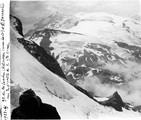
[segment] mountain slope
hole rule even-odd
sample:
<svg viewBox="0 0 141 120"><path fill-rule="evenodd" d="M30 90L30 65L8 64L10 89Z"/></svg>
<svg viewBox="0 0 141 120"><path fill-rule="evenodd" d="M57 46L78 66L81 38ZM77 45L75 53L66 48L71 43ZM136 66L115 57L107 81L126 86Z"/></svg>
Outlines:
<svg viewBox="0 0 141 120"><path fill-rule="evenodd" d="M133 18L128 18L114 15L106 13L79 13L68 18L66 18L60 22L60 26L59 30L51 29L44 29L36 32L32 34L30 38L27 39L35 42L42 47L59 62L60 65L69 82L74 85L78 85L89 92L93 96L107 97L112 94L116 91L120 94L123 100L134 105L140 105L140 94L141 64L140 59L141 61L141 26L140 21ZM60 32L55 32L58 31L65 31L68 33ZM138 99L134 99L134 95L136 95ZM78 34L72 34L74 33L80 33Z"/></svg>
<svg viewBox="0 0 141 120"><path fill-rule="evenodd" d="M56 12L51 13L46 17L45 17L39 21L39 22L34 24L32 29L28 31L25 35L27 37L28 37L34 33L35 32L41 29L50 28L50 29L53 28L58 28L59 22L62 21L62 20L64 17L62 14L56 11Z"/></svg>
<svg viewBox="0 0 141 120"><path fill-rule="evenodd" d="M62 119L66 119L71 118L80 119L93 118L116 117L120 116L121 117L127 117L127 115L133 118L139 116L139 113L136 113L132 111L128 111L124 109L122 113L116 111L112 108L105 107L99 104L82 93L68 83L63 79L56 75L46 68L37 60L29 53L28 53L24 47L20 42L19 44L18 38L24 40L22 36L18 34L16 30L11 27L11 93L12 103L11 101L12 108L13 108L19 105L18 104L14 102L17 101L19 96L22 91L32 88L36 93L36 94L40 96L43 101L44 102L52 105L56 107Z"/></svg>
<svg viewBox="0 0 141 120"><path fill-rule="evenodd" d="M44 102L54 105L58 110L62 118L90 118L94 117L94 118L99 116L101 117L108 116L106 115L108 112L109 116L113 114L118 116L118 112L117 112L111 108L107 108L102 106L90 99L86 96L80 92L78 91L72 86L67 83L62 79L52 73L43 66L24 49L22 45L19 47L20 46L15 46L11 44L12 61L11 66L11 70L12 76L11 74L11 79L14 83L12 84L18 85L24 90L31 88L35 91L36 91L36 94L40 96ZM137 113L133 113L132 115L134 116L134 114L137 115ZM20 56L22 55L23 57ZM81 102L79 101L82 100ZM103 112L105 113L100 113Z"/></svg>

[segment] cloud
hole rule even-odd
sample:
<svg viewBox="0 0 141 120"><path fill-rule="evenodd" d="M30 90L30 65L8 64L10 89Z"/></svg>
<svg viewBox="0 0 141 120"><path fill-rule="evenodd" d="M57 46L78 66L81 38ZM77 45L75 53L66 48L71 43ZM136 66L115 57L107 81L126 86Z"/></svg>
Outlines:
<svg viewBox="0 0 141 120"><path fill-rule="evenodd" d="M96 12L100 11L105 12L115 13L127 15L129 12L130 10L130 14L132 12L137 12L137 14L140 10L140 6L139 5L140 1L138 0L102 0L66 0L57 0L53 1L49 0L44 0L46 1L11 1L11 6L15 11L16 12L22 15L26 16L31 15L30 17L35 15L39 17L42 15L42 12L48 12L48 8L50 8L50 7L54 9L60 10L65 14L70 14L75 12L75 13L84 11L92 12ZM13 5L14 3L14 7ZM41 14L38 14L39 13Z"/></svg>
<svg viewBox="0 0 141 120"><path fill-rule="evenodd" d="M124 101L130 103L134 105L141 105L141 66L140 64L128 61L127 62L125 66L122 66L118 64L107 64L104 69L107 69L113 71L117 73L122 74L124 75L125 83L120 85L117 85L113 86L109 84L103 84L99 78L95 76L89 77L85 77L84 80L81 80L76 84L83 88L89 92L94 96L106 97L112 95L115 91L119 91L118 92L121 96Z"/></svg>
<svg viewBox="0 0 141 120"><path fill-rule="evenodd" d="M100 82L101 80L95 76L91 77L85 77L84 80L81 80L76 84L82 87L84 89L91 93L93 96L106 97L114 93L112 92L115 92L115 88L114 87L110 88L111 87L107 84L105 84L105 85Z"/></svg>
<svg viewBox="0 0 141 120"><path fill-rule="evenodd" d="M10 1L12 11L15 15L19 15L18 16L27 18L34 17L38 17L43 16L42 14L46 15L45 14L44 12L47 12L45 7L42 1L18 1L20 2L16 1L12 1L11 3Z"/></svg>
<svg viewBox="0 0 141 120"><path fill-rule="evenodd" d="M23 23L24 31L31 29L30 25L31 26L35 23L39 21L43 18L48 16L52 11L58 11L66 15L73 15L79 12L106 12L115 14L119 15L128 16L129 14L132 15L138 13L139 13L140 8L139 4L139 0L133 0L135 1L129 0L89 0L59 0L51 1L53 0L37 1L21 1L17 0L19 1L12 1L10 2L11 6L11 12L14 16L15 15L20 18Z"/></svg>
<svg viewBox="0 0 141 120"><path fill-rule="evenodd" d="M103 68L103 69L107 69L113 71L124 75L126 81L133 80L135 80L141 78L141 64L135 62L129 61L125 61L127 62L123 65L124 64L120 64L114 63L115 64L107 63Z"/></svg>

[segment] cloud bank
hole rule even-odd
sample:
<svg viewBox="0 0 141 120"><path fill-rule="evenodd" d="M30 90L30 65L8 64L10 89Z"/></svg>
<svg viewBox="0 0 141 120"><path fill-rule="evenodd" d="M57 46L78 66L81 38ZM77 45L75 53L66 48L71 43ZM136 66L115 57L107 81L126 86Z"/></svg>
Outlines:
<svg viewBox="0 0 141 120"><path fill-rule="evenodd" d="M20 18L24 25L24 32L30 29L31 26L35 23L39 21L43 18L48 16L52 11L58 11L65 15L71 15L75 14L79 12L105 12L123 16L129 16L136 15L140 10L140 0L99 0L57 0L53 1L49 0L44 0L46 1L11 1L11 14L12 14Z"/></svg>
<svg viewBox="0 0 141 120"><path fill-rule="evenodd" d="M109 84L103 84L99 78L95 76L89 77L85 77L84 80L78 82L79 87L80 86L89 92L92 93L93 96L107 97L111 95L116 91L118 91L118 92L121 96L124 101L130 103L134 105L141 105L141 66L140 64L128 61L127 60L127 64L125 66L117 64L107 64L104 69L107 69L116 72L120 74L123 74L124 76L125 83L120 85L117 85L113 86Z"/></svg>

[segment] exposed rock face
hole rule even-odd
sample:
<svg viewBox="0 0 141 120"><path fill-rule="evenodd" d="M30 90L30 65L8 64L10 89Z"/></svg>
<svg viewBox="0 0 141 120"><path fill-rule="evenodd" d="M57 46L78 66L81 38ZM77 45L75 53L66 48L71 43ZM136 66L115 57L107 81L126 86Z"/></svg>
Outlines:
<svg viewBox="0 0 141 120"><path fill-rule="evenodd" d="M128 63L133 62L136 64L140 64L141 55L140 38L140 25L137 21L130 19L125 18L121 18L118 16L114 16L102 13L97 13L89 14L85 13L83 14L78 14L71 17L72 18L67 18L60 22L62 24L59 28L59 30L52 29L48 27L44 29L39 30L35 30L33 34L27 39L32 40L45 49L47 53L53 56L58 62L63 70L63 71L66 76L68 81L75 84L80 80L87 76L95 76L99 78L103 84L108 84L115 85L124 84L126 79L124 74L105 67L110 64L111 65L116 65L124 67L125 66L129 67ZM67 30L66 34L60 30ZM75 32L80 34L71 34ZM43 23L38 22L38 25ZM88 28L85 26L89 26ZM69 27L62 27L67 26Z"/></svg>
<svg viewBox="0 0 141 120"><path fill-rule="evenodd" d="M121 111L122 111L122 107L126 106L124 104L124 103L121 98L119 94L117 93L119 92L115 92L112 96L110 96L108 100L101 102L99 103L105 106L110 106L114 108L116 109L114 110Z"/></svg>
<svg viewBox="0 0 141 120"><path fill-rule="evenodd" d="M46 53L46 52L42 47L38 46L35 42L29 41L27 41L23 39L18 39L18 40L22 45L23 43L24 48L33 56L42 64L48 69L54 73L58 75L63 78L66 78L60 66L56 60L50 55Z"/></svg>
<svg viewBox="0 0 141 120"><path fill-rule="evenodd" d="M27 51L34 57L42 64L48 69L54 73L60 76L61 77L66 79L66 77L57 61L56 60L56 59L47 53L47 49L45 52L44 48L43 48L38 45L33 41L28 41L23 38L18 38L18 42L22 44ZM50 37L51 35L60 33L71 34L70 32L56 30L50 29L45 29L44 32L45 32L47 37ZM20 28L16 29L16 31L21 30L23 29L19 27L23 27L22 26L22 24L18 18L17 20L15 19L17 18L13 16L12 15L10 20L14 20L13 19L12 17L14 17L15 21L15 23L12 22L14 21L11 21L11 26L15 28L16 27L12 24L15 24ZM76 89L80 91L86 95L90 98L94 100L93 98L87 91L80 87L76 85L73 85ZM31 38L33 37L37 37L35 36L31 36ZM75 34L79 34L77 33L72 33ZM17 21L19 22L16 23L16 20ZM36 34L37 33L33 34L36 35ZM38 31L37 34L38 36ZM22 31L20 32L22 33ZM20 34L22 35L24 34Z"/></svg>
<svg viewBox="0 0 141 120"><path fill-rule="evenodd" d="M84 83L89 84L90 82L87 83L88 78L98 78L100 85L105 86L110 86L114 87L118 92L119 88L125 91L125 97L128 93L128 91L134 92L129 88L137 88L130 83L140 79L141 51L141 40L140 42L141 34L141 26L140 22L134 19L128 18L123 17L105 13L79 13L63 20L60 24L59 30L62 30L70 32L75 32L80 34L70 34L58 32L53 29L46 28L39 31L34 32L29 39L35 42L45 49L45 50L57 60L61 67L68 81L75 86L78 85L84 89L90 92L94 91L89 91L89 87L85 87ZM93 94L93 97L98 96L104 97L102 93L100 96L96 89ZM126 102L132 102L125 98ZM128 105L123 106L128 109ZM132 103L136 102L133 98ZM130 77L126 77L128 73ZM97 82L93 84L97 86ZM105 92L103 89L101 93ZM124 89L126 87L130 89Z"/></svg>
<svg viewBox="0 0 141 120"><path fill-rule="evenodd" d="M34 42L32 41L28 41L23 38L21 38L17 40L22 44L23 44L24 48L33 56L42 64L48 69L54 73L60 76L61 77L66 78L60 66L56 60L50 55L48 53L47 54L45 50ZM23 30L21 21L17 18L11 15L10 16L10 21L12 28L14 28L19 34L23 36L22 30Z"/></svg>
<svg viewBox="0 0 141 120"><path fill-rule="evenodd" d="M46 50L44 48L41 47L37 43L31 40L31 41L28 41L23 38L18 38L18 42L21 43L27 51L43 65L48 69L59 76L66 79L66 76L64 74L59 64L58 64L57 60L54 57L47 53L47 50L49 51L47 48ZM97 56L94 57L93 56L91 56L92 52L90 52L91 54L89 54L86 50L84 50L84 56L81 56L79 57L78 61L80 61L80 62L77 62L75 61L75 64L72 64L72 71L70 71L75 73L76 72L76 75L82 74L82 75L88 75L84 73L87 73L89 70L92 70L92 72L94 76L95 74L102 74L104 77L105 78L105 76L108 76L107 78L109 78L109 76L118 76L119 75L113 72L112 73L107 70L97 70L97 69L91 69L92 67L96 68L96 65L90 66L91 61L92 63L94 63L94 61L98 61ZM93 98L93 96L90 95L88 92L82 88L76 85L71 83L78 90L80 91L95 101L105 106L110 106L116 109L115 110L122 111L122 107L128 108L128 106L122 100L120 96L116 91L113 95L109 97L109 99L105 101L99 102ZM23 36L23 34L22 34L22 25L19 19L16 19L16 17L14 17L11 16L11 24L13 28L18 31L18 33ZM74 32L65 32L66 31L52 30L52 29L46 29L44 31L36 31L38 32L41 33L43 32L47 34L47 38L50 37L50 33L53 34L52 31L58 33L58 32L62 34L63 32L65 34L71 35L71 33L76 34L78 35L78 33L74 33ZM93 49L96 50L96 49L100 49L101 51L103 50L104 52L106 51L108 51L109 48L106 47L100 46L100 44L94 44L92 46L89 46L90 47L90 49ZM67 45L76 45L76 43L75 42L69 42L68 43L66 42ZM67 57L64 57L64 59L61 59L67 62L70 62L71 65L71 61L70 60L67 60ZM36 35L39 37L40 35L38 33L31 37L36 37ZM102 49L102 50L100 49L100 47L106 49L105 51ZM83 64L83 61L86 63L86 66ZM74 75L75 78L77 77L79 78L79 76L76 76ZM119 76L119 78L122 78L122 76ZM121 59L117 57L117 59ZM78 67L75 67L75 66L78 66ZM80 44L82 44L79 42ZM48 47L50 47L49 45ZM111 51L109 50L109 52ZM72 58L71 60L73 60ZM88 66L88 68L86 68ZM75 46L78 47L78 46ZM86 46L87 49L87 46ZM92 59L89 59L92 58ZM86 60L86 62L85 61Z"/></svg>
<svg viewBox="0 0 141 120"><path fill-rule="evenodd" d="M136 106L132 108L133 110L134 111L141 112L141 104L140 106Z"/></svg>
<svg viewBox="0 0 141 120"><path fill-rule="evenodd" d="M33 34L29 35L31 36L25 35L25 39L26 38L32 41L33 41L39 45L43 48L45 49L48 54L51 54L51 52L54 48L50 46L52 42L51 40L50 42L50 38L54 36L54 37L60 34L65 34L66 35L71 34L75 34L79 35L79 33L71 32L60 30L53 29L49 28L46 28L46 29L34 31Z"/></svg>
<svg viewBox="0 0 141 120"><path fill-rule="evenodd" d="M10 24L14 29L15 27L16 32L17 30L18 32L21 36L23 36L23 32L22 23L17 17L10 15Z"/></svg>

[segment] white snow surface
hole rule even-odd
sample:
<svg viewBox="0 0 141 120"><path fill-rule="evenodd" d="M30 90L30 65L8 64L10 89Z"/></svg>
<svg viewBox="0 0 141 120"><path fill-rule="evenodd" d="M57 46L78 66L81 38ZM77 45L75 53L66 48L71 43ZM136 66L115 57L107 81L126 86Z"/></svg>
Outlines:
<svg viewBox="0 0 141 120"><path fill-rule="evenodd" d="M15 35L16 32L12 32L11 41L11 79L14 83L14 85L18 85L24 90L26 90L32 88L38 96L40 96L43 102L55 106L61 117L61 119L105 119L109 120L110 119L114 120L113 119L123 118L123 119L128 118L137 119L139 116L141 119L141 114L132 111L126 110L124 108L123 112L119 112L109 107L105 107L101 105L100 105L82 93L77 90L63 79L53 73L47 69L41 64L25 50L23 46L19 44L16 38L19 35Z"/></svg>
<svg viewBox="0 0 141 120"><path fill-rule="evenodd" d="M78 22L77 26L73 26L72 28L67 29L67 31L72 32L80 33L84 35L71 34L69 35L70 34L64 35L66 34L61 34L57 36L50 39L52 42L51 46L54 48L56 48L56 44L53 44L57 42L61 43L68 41L79 41L87 43L99 43L111 46L114 42L115 41L128 43L129 45L133 45L140 46L141 44L141 39L140 41L141 35L141 23L138 21L132 18L127 18L110 14L106 13L79 13L74 16L79 19L79 24ZM57 50L53 50L55 51L51 51L54 53L58 52ZM127 28L124 28L124 23ZM61 29L64 30L64 29L65 28Z"/></svg>
<svg viewBox="0 0 141 120"><path fill-rule="evenodd" d="M51 50L51 54L54 54L55 57L59 55L58 61L61 66L63 64L61 59L65 57L67 57L74 58L72 57L79 55L76 53L80 52L84 53L83 52L84 48L88 51L92 51L94 53L98 56L102 56L104 54L102 54L98 51L90 49L85 47L85 45L87 45L90 43L96 43L105 45L110 47L111 49L111 53L116 54L122 58L127 59L131 57L131 54L126 50L118 46L115 42L123 42L129 44L127 45L141 46L141 23L138 21L132 18L123 17L101 12L102 13L97 12L99 13L79 13L74 16L74 18L78 18L79 22L77 25L70 28L66 30L63 28L59 28L62 30L79 33L83 34L84 35L72 34L60 34L54 37L49 38L52 43L49 45L55 49ZM72 41L77 43L78 47L71 45ZM116 59L112 56L111 61L113 61ZM67 41L68 42L70 43L68 45ZM79 45L81 42L80 47Z"/></svg>
<svg viewBox="0 0 141 120"><path fill-rule="evenodd" d="M97 100L100 101L104 101L110 99L106 97L104 97L100 98L102 97L93 97Z"/></svg>

